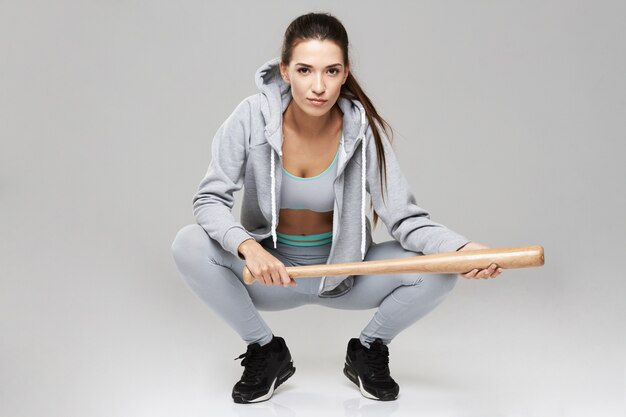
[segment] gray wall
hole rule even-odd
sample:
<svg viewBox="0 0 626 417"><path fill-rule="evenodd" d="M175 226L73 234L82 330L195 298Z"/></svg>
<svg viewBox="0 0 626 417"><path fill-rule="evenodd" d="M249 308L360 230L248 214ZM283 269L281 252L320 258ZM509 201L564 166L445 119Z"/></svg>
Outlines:
<svg viewBox="0 0 626 417"><path fill-rule="evenodd" d="M246 349L241 340L187 289L173 262L169 247L178 229L194 221L190 201L210 161L210 144L216 129L244 96L257 92L252 75L262 63L279 54L281 37L290 20L309 11L329 11L342 20L350 35L353 71L396 133L395 148L419 204L429 210L433 219L491 248L543 244L547 263L541 268L506 271L495 280L460 280L449 299L394 341L396 372L409 378L412 363L435 361L458 391L473 390L481 404L446 405L449 415L624 415L624 266L624 147L626 111L625 3L616 1L526 1L311 2L85 1L3 1L0 6L0 246L0 414L4 416L152 416L204 414L218 404L231 413L229 392L241 370L232 359ZM330 358L340 365L348 337L356 337L375 311L343 312L308 306L286 312L262 313L275 332L288 340L303 369L300 381L306 380L306 364ZM381 223L374 233L377 241L391 239ZM340 369L328 368L329 384L339 377ZM287 415L309 415L296 404Z"/></svg>

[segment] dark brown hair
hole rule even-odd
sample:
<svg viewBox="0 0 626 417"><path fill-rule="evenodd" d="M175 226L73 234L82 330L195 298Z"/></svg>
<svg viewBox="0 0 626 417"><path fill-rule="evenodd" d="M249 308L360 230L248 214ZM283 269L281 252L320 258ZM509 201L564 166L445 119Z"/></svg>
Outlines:
<svg viewBox="0 0 626 417"><path fill-rule="evenodd" d="M334 42L341 48L345 67L349 62L349 43L347 33L342 23L335 17L328 13L308 13L298 17L290 23L285 32L281 54L281 60L285 65L289 65L295 47L302 41L315 40L328 40ZM357 99L364 107L375 141L378 159L382 163L378 166L381 178L382 197L384 202L384 195L386 180L386 166L381 135L375 121L383 128L387 137L392 130L390 126L377 112L373 104L358 83L351 68L346 81L341 88L340 97L351 99ZM377 225L378 215L369 201L374 214L374 229ZM360 145L365 146L364 141ZM393 139L389 139L390 144Z"/></svg>

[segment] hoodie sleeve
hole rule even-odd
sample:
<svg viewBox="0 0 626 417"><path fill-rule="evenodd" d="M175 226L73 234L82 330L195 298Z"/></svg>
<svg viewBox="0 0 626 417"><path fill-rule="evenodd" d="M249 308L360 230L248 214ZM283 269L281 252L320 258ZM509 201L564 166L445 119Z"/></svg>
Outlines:
<svg viewBox="0 0 626 417"><path fill-rule="evenodd" d="M200 183L197 191L193 198L193 212L198 224L202 226L211 238L215 240L227 251L242 259L238 251L238 246L245 240L254 239L238 221L232 216L232 208L234 204L233 193L242 188L244 180L245 165L250 134L250 106L247 100L243 100L217 130L212 142L212 158L205 176Z"/></svg>
<svg viewBox="0 0 626 417"><path fill-rule="evenodd" d="M429 213L418 205L406 179L402 173L394 151L384 132L381 132L386 164L386 183L385 201L382 200L377 151L374 137L370 125L366 132L366 171L366 187L371 197L374 208L385 225L391 236L400 243L403 248L427 255L446 252L455 252L471 240L430 219Z"/></svg>

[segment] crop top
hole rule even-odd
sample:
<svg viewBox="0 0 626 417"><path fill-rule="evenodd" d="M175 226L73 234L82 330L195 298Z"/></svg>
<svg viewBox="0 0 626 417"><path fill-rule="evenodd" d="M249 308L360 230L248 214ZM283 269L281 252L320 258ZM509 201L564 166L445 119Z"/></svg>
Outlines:
<svg viewBox="0 0 626 417"><path fill-rule="evenodd" d="M308 209L318 212L324 212L333 211L335 197L333 184L336 176L337 168L337 164L339 147L333 161L323 172L315 176L307 178L296 176L290 173L283 167L282 171L283 175L283 180L281 190L281 209Z"/></svg>
<svg viewBox="0 0 626 417"><path fill-rule="evenodd" d="M333 211L335 198L334 189L334 181L336 176L339 147L333 161L323 172L315 176L307 178L296 176L290 173L283 167L282 172L283 181L281 191L281 208L292 209L307 209L318 212L324 212ZM318 234L300 235L285 234L277 231L277 242L283 243L293 246L320 246L332 243L332 231Z"/></svg>

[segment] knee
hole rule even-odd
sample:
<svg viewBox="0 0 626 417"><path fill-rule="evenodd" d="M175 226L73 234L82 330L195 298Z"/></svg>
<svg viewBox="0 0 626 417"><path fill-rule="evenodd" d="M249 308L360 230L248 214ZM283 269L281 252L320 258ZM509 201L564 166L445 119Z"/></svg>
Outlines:
<svg viewBox="0 0 626 417"><path fill-rule="evenodd" d="M442 293L448 293L452 291L456 284L458 280L458 274L454 273L445 273L443 274L437 274L438 282L441 288Z"/></svg>
<svg viewBox="0 0 626 417"><path fill-rule="evenodd" d="M192 259L204 253L206 257L207 246L209 237L201 226L197 224L189 224L180 229L177 233L171 245L171 253L177 265L182 265L187 263Z"/></svg>
<svg viewBox="0 0 626 417"><path fill-rule="evenodd" d="M458 274L454 273L440 273L436 274L430 274L430 276L421 279L418 285L422 286L426 286L430 291L436 293L441 296L444 296L452 291L456 284L458 280Z"/></svg>

